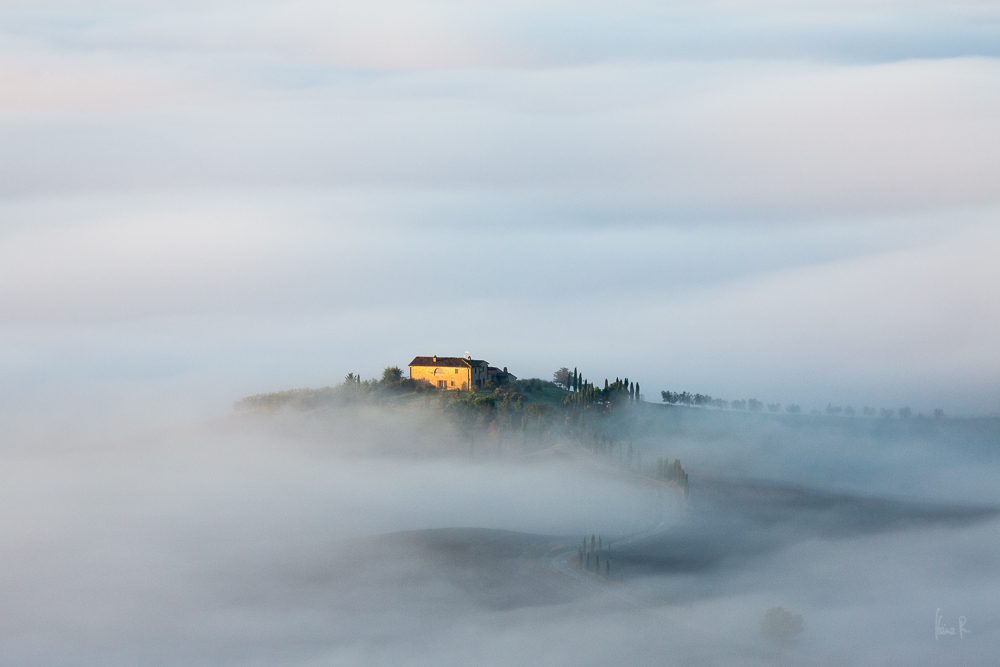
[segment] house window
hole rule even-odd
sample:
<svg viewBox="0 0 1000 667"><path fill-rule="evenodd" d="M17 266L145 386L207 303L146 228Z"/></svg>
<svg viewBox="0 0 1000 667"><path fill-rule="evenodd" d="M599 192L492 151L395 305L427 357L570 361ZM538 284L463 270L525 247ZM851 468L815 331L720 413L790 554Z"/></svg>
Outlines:
<svg viewBox="0 0 1000 667"><path fill-rule="evenodd" d="M438 381L438 387L441 389L445 389L446 387L446 382L442 380L440 381Z"/></svg>
<svg viewBox="0 0 1000 667"><path fill-rule="evenodd" d="M455 374L458 374L459 373L459 369L455 368L454 371Z"/></svg>
<svg viewBox="0 0 1000 667"><path fill-rule="evenodd" d="M453 381L451 381L451 386L453 387L455 386L455 382Z"/></svg>

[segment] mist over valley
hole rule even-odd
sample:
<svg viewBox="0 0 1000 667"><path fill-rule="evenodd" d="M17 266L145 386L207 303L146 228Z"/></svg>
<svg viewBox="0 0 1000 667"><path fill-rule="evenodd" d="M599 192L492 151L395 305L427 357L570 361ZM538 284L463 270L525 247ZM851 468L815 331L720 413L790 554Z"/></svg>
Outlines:
<svg viewBox="0 0 1000 667"><path fill-rule="evenodd" d="M4 530L4 588L20 603L2 652L11 664L48 664L86 659L92 664L156 664L210 660L215 664L393 664L628 661L653 665L668 660L761 664L871 664L872 659L927 665L957 659L988 665L997 628L997 492L983 483L948 488L946 482L976 468L982 479L996 473L995 430L991 419L892 420L722 411L627 400L577 409L570 403L538 421L529 397L572 395L548 381L513 381L502 389L472 394L493 399L504 393L522 398L506 432L497 428L497 403L476 413L460 412L461 393L366 382L364 393L353 379L327 390L279 394L278 404L238 409L224 418L122 440L5 458L6 506L22 508ZM965 618L967 634L928 653L939 607ZM777 607L802 626L790 636L762 633L765 612ZM683 461L688 487L666 478L662 459ZM908 467L898 465L903 446L915 459ZM892 471L911 476L903 492Z"/></svg>
<svg viewBox="0 0 1000 667"><path fill-rule="evenodd" d="M1000 659L1000 345L1000 6L995 1L793 0L692 1L272 0L4 0L0 14L0 665L19 667L443 665L995 665Z"/></svg>

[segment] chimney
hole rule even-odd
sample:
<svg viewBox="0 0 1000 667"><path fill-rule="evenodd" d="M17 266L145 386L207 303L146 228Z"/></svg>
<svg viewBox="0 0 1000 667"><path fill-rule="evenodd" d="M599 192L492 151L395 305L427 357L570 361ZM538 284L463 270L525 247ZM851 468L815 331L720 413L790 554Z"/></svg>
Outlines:
<svg viewBox="0 0 1000 667"><path fill-rule="evenodd" d="M432 359L435 364L437 361L437 356L435 355L433 355Z"/></svg>
<svg viewBox="0 0 1000 667"><path fill-rule="evenodd" d="M503 370L504 373L506 374L508 372L507 367L504 367Z"/></svg>

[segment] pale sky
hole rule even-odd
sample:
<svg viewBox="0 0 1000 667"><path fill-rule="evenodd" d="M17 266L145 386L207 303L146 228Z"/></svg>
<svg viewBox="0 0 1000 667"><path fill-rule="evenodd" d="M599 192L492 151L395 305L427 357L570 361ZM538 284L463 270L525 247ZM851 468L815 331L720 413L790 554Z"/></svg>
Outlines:
<svg viewBox="0 0 1000 667"><path fill-rule="evenodd" d="M1000 4L993 2L199 2L6 1L0 8L0 372L7 415L40 413L54 405L138 412L151 402L213 416L246 394L336 383L351 370L371 377L418 354L472 354L524 376L549 377L558 366L580 367L594 381L626 374L640 381L649 401L665 388L823 408L827 403L974 414L1000 412L1000 268Z"/></svg>

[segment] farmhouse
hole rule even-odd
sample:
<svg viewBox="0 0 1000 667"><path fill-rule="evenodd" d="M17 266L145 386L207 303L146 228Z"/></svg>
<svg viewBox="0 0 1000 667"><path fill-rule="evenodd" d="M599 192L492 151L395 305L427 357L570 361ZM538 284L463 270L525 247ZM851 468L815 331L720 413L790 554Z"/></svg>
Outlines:
<svg viewBox="0 0 1000 667"><path fill-rule="evenodd" d="M506 366L502 370L496 367L490 366L488 368L488 380L492 380L496 385L505 385L512 380L517 380L517 377L508 371Z"/></svg>
<svg viewBox="0 0 1000 667"><path fill-rule="evenodd" d="M410 378L417 380L424 380L441 389L452 390L467 390L474 387L479 388L484 386L489 377L489 364L483 360L475 360L470 357L442 357L436 356L416 356L409 364Z"/></svg>

